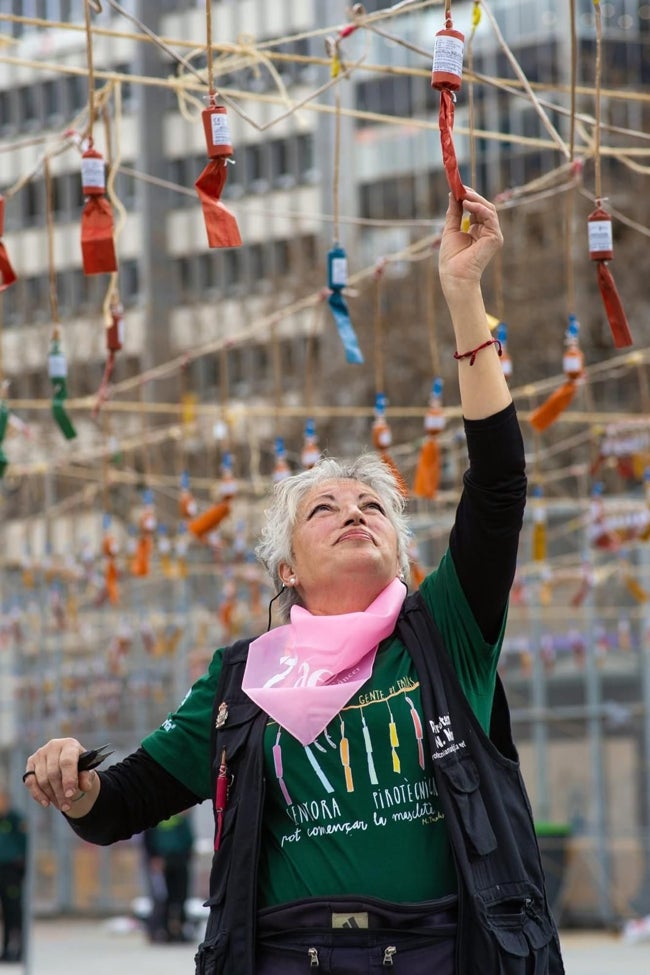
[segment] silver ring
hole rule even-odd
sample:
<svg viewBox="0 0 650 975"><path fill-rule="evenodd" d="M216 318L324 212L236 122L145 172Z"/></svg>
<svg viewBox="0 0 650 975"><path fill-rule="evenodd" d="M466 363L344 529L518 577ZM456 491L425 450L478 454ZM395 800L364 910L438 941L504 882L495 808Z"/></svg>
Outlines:
<svg viewBox="0 0 650 975"><path fill-rule="evenodd" d="M35 770L26 770L22 777L23 784L26 781L27 777L33 775L35 776L36 774Z"/></svg>

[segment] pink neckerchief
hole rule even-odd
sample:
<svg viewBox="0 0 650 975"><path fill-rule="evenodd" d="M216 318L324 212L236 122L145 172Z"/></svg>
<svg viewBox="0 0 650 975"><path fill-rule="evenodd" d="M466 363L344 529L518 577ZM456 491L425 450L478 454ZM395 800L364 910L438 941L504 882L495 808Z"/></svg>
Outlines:
<svg viewBox="0 0 650 975"><path fill-rule="evenodd" d="M365 611L338 615L316 616L299 606L291 607L290 624L275 628L251 642L242 684L244 693L305 746L313 741L370 676L379 643L393 632L406 592L406 586L396 577Z"/></svg>

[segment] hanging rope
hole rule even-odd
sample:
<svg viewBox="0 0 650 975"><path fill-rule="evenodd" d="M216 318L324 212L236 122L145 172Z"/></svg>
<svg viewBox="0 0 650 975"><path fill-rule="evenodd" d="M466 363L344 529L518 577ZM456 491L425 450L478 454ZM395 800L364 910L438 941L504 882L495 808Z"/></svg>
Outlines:
<svg viewBox="0 0 650 975"><path fill-rule="evenodd" d="M96 417L107 396L116 361L116 353L122 349L124 341L124 312L119 289L119 275L117 267L110 275L102 309L104 332L104 342L107 355L106 363L92 415ZM117 241L125 225L127 214L115 191L115 178L121 159L121 142L120 138L122 113L122 87L119 83L115 88L115 98L116 136L114 141L110 121L110 115L106 104L102 109L105 131L105 142L109 149L107 188L107 196L112 206L117 209L119 216L113 239ZM112 146L115 141L115 156L112 155Z"/></svg>
<svg viewBox="0 0 650 975"><path fill-rule="evenodd" d="M205 6L206 10L206 59L208 90L211 97L215 95L213 53L212 11L212 0L206 0Z"/></svg>
<svg viewBox="0 0 650 975"><path fill-rule="evenodd" d="M48 272L50 313L52 324L57 326L60 322L58 300L56 268L54 256L55 247L54 242L53 195L53 185L49 159L45 158L43 166L45 189L47 250L48 256Z"/></svg>
<svg viewBox="0 0 650 975"><path fill-rule="evenodd" d="M477 172L476 140L475 129L475 83L473 79L474 57L473 41L481 19L481 7L480 0L475 0L472 12L472 28L467 43L467 57L469 81L468 86L468 125L470 133L469 139L470 153L470 183L473 188L478 185Z"/></svg>
<svg viewBox="0 0 650 975"><path fill-rule="evenodd" d="M386 264L385 258L380 258L376 261L374 277L375 281L374 338L375 382L375 393L385 392L383 320L383 286Z"/></svg>
<svg viewBox="0 0 650 975"><path fill-rule="evenodd" d="M332 195L333 201L333 245L328 254L327 260L328 278L328 294L327 299L344 349L347 363L361 364L364 360L343 293L348 283L348 271L347 254L340 241L340 193L341 117L340 86L335 87L335 128ZM330 72L333 80L338 81L341 76L342 64L338 39L327 38L326 49L331 58Z"/></svg>
<svg viewBox="0 0 650 975"><path fill-rule="evenodd" d="M101 12L101 4L92 0L85 0L84 9L85 28L86 38L86 56L88 79L88 116L86 134L91 147L93 144L93 130L95 119L95 88L94 61L91 14L91 10L97 13Z"/></svg>
<svg viewBox="0 0 650 975"><path fill-rule="evenodd" d="M596 197L596 209L588 216L588 228L590 257L597 263L597 274L599 288L609 323L615 347L620 348L632 345L633 341L621 300L607 263L613 258L613 238L611 217L603 206L601 164L601 85L602 63L602 24L600 0L593 0L596 26L595 130L594 139L594 182Z"/></svg>

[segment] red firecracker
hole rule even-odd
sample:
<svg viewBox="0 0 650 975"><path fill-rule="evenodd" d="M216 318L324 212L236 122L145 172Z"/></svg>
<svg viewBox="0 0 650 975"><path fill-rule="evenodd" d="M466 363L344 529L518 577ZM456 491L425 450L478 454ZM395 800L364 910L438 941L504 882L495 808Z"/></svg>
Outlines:
<svg viewBox="0 0 650 975"><path fill-rule="evenodd" d="M11 264L4 244L0 240L0 294L18 279L15 273ZM5 202L4 197L0 194L0 239L4 234L4 210Z"/></svg>
<svg viewBox="0 0 650 975"><path fill-rule="evenodd" d="M105 195L105 167L103 158L89 139L89 145L82 155L81 170L82 187L85 200L81 223L81 241L83 270L86 275L105 273L111 273L117 270L117 262L114 243L114 225L112 208Z"/></svg>
<svg viewBox="0 0 650 975"><path fill-rule="evenodd" d="M613 257L613 238L611 217L598 202L597 207L588 218L588 235L590 258L597 263L598 280L599 288L616 348L624 348L632 345L633 341L622 303L608 265Z"/></svg>
<svg viewBox="0 0 650 975"><path fill-rule="evenodd" d="M107 358L103 376L99 389L96 403L93 413L97 414L108 393L108 387L115 367L116 353L123 348L124 338L124 309L118 297L114 295L110 307L110 318L105 327L105 342L107 354Z"/></svg>
<svg viewBox="0 0 650 975"><path fill-rule="evenodd" d="M210 105L202 111L202 117L209 162L195 183L195 188L200 199L210 248L240 247L242 242L236 219L230 210L221 203L221 197L227 178L227 168L233 154L226 107L215 105L214 95L210 95Z"/></svg>
<svg viewBox="0 0 650 975"><path fill-rule="evenodd" d="M460 202L465 198L466 192L460 177L453 140L455 93L461 88L464 50L464 35L453 28L450 5L448 2L445 11L445 27L436 34L434 46L431 86L440 92L439 126L443 161L449 186L456 200Z"/></svg>

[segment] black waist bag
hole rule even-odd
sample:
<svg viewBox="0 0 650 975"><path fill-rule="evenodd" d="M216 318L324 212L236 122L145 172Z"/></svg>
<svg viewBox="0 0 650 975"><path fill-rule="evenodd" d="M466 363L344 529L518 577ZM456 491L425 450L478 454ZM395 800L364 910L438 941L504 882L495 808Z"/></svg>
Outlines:
<svg viewBox="0 0 650 975"><path fill-rule="evenodd" d="M423 706L436 783L454 855L458 877L459 900L457 972L470 975L564 975L558 936L545 893L543 869L530 806L520 770L519 758L512 738L509 710L503 687L497 675L489 737L482 729L465 696L439 632L418 592L408 596L398 622L398 631L414 661L420 680Z"/></svg>
<svg viewBox="0 0 650 975"><path fill-rule="evenodd" d="M256 975L303 975L308 968L318 973L382 971L389 967L392 975L453 975L456 933L456 897L452 896L435 901L415 904L392 903L373 898L352 898L338 896L330 898L307 898L263 910L258 913Z"/></svg>

